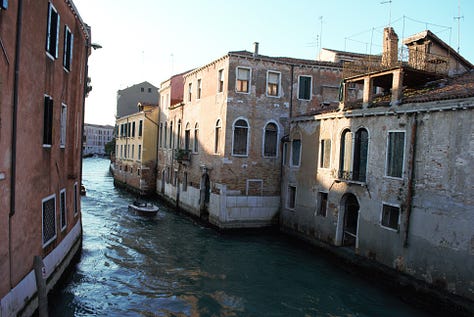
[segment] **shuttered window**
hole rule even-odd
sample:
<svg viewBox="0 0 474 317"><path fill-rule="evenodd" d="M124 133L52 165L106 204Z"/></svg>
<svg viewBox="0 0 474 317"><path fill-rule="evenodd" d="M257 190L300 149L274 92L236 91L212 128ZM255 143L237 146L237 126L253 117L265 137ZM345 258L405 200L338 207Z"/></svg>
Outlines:
<svg viewBox="0 0 474 317"><path fill-rule="evenodd" d="M394 132L389 132L388 136L387 155L387 168L386 175L392 177L401 178L403 173L404 148L405 146L405 132L401 131L396 131Z"/></svg>

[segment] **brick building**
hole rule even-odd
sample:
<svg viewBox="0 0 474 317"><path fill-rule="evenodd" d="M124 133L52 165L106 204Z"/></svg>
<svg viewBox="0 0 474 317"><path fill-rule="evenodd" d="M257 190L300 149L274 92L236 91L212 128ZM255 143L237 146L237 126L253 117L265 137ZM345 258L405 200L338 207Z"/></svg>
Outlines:
<svg viewBox="0 0 474 317"><path fill-rule="evenodd" d="M258 54L258 43L253 52L241 51L229 53L222 57L183 75L183 81L170 85L168 80L161 85L162 99L167 93L166 89L183 91L182 99L171 100L165 97L160 106L157 193L186 211L209 220L212 224L224 228L270 226L277 220L280 206L281 159L286 153L281 141L288 132L290 112L295 114L311 112L337 104L339 86L341 78L341 64L288 58L269 57Z"/></svg>
<svg viewBox="0 0 474 317"><path fill-rule="evenodd" d="M82 230L79 191L81 180L81 148L87 62L90 51L90 29L82 20L72 1L68 0L25 0L21 1L2 1L0 13L0 36L2 40L0 63L1 82L0 107L0 280L0 316L31 315L38 306L38 294L45 294L54 286L81 247ZM35 280L35 267L40 275ZM42 262L45 268L41 272Z"/></svg>
<svg viewBox="0 0 474 317"><path fill-rule="evenodd" d="M371 65L371 72L364 71L367 62L344 65L345 71L354 75L344 79L344 98L338 108L313 114L292 116L288 147L296 158L284 163L283 167L281 225L282 230L332 250L344 249L343 255L358 255L377 264L388 274L410 276L419 289L440 291L459 303L459 296L472 302L474 277L471 269L474 265L473 246L474 201L472 175L473 168L474 76L472 64L455 54L429 31L405 41L409 48L413 41L427 46L409 51L407 62L385 57L398 56L397 52L384 51L379 65ZM394 30L385 29L385 41L393 40ZM362 87L362 94L350 94L353 87ZM383 45L387 48L397 49L397 45Z"/></svg>

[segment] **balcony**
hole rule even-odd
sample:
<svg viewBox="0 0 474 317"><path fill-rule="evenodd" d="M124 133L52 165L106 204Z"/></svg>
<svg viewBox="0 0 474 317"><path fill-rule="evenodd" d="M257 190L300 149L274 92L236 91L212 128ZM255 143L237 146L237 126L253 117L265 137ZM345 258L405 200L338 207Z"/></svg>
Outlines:
<svg viewBox="0 0 474 317"><path fill-rule="evenodd" d="M189 163L191 159L191 151L186 149L175 149L174 152L174 159L179 163Z"/></svg>

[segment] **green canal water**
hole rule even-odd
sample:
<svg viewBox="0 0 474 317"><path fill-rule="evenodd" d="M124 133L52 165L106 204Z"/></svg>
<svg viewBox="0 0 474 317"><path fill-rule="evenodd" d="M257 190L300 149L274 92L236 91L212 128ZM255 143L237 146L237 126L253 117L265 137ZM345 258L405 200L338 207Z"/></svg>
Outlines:
<svg viewBox="0 0 474 317"><path fill-rule="evenodd" d="M84 159L83 180L88 194L82 198L82 214L84 235L82 256L75 269L60 288L49 298L50 316L291 316L368 317L432 316L405 303L385 290L369 283L345 270L313 248L277 233L240 233L224 234L195 222L190 218L161 205L159 213L152 219L145 219L128 212L127 205L135 198L123 190L114 188L112 178L108 171L109 160L97 158Z"/></svg>

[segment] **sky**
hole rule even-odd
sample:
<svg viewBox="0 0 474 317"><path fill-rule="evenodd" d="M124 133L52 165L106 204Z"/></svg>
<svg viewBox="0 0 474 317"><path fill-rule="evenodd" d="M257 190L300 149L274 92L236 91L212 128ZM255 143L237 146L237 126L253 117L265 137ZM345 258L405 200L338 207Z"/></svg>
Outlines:
<svg viewBox="0 0 474 317"><path fill-rule="evenodd" d="M469 31L474 30L474 0L304 0L155 0L73 0L84 22L92 27L92 42L103 47L93 51L89 59L89 75L93 89L86 100L85 123L115 125L117 91L145 81L159 87L161 83L173 75L207 64L231 51L247 50L253 51L253 42L259 42L259 53L268 56L281 56L316 60L321 47L360 53L381 54L383 29L390 24L401 40L426 29L430 30L460 53L465 58L474 64L474 41L470 40Z"/></svg>

